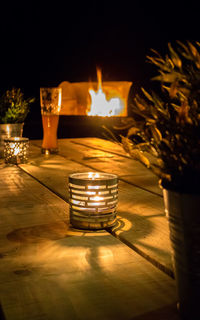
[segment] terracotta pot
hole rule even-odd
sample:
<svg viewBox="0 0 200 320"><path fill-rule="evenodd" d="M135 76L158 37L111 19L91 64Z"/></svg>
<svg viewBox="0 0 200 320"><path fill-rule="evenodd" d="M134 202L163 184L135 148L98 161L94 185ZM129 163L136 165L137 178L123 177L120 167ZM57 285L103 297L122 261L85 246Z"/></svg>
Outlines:
<svg viewBox="0 0 200 320"><path fill-rule="evenodd" d="M23 131L23 127L24 123L14 123L12 124L0 124L0 157L4 156L3 155L4 144L4 140L5 138L16 137L22 137Z"/></svg>
<svg viewBox="0 0 200 320"><path fill-rule="evenodd" d="M163 189L165 211L168 218L169 224L171 244L172 244L174 269L177 286L177 291L179 300L178 305L180 314L182 319L200 319L200 309L199 305L200 287L200 194L193 194L179 193L171 190Z"/></svg>

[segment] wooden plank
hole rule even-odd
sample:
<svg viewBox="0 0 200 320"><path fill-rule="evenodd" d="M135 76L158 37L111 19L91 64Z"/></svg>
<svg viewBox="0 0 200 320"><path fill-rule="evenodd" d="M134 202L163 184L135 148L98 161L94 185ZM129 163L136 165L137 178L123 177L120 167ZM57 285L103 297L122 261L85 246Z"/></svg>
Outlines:
<svg viewBox="0 0 200 320"><path fill-rule="evenodd" d="M114 154L119 155L125 157L129 157L120 145L116 143L114 145L115 146L113 150L113 143L112 141L94 137L92 138L87 137L89 138L79 138L73 139L74 141L74 143L82 145L89 146L96 149L113 153Z"/></svg>
<svg viewBox="0 0 200 320"><path fill-rule="evenodd" d="M70 159L90 167L94 170L98 170L106 172L110 172L110 168L112 167L113 173L117 174L120 178L134 185L162 196L162 192L158 185L158 178L154 175L139 162L119 153L118 152L119 146L108 141L101 139L95 138L91 138L92 144L91 142L89 144L90 138L87 138L84 144L84 138L80 139L59 139L59 154ZM41 141L36 140L31 143L37 146L41 146ZM99 139L101 142L101 147L99 147ZM117 153L112 154L115 152L115 148L117 148ZM105 146L105 150L111 149L109 151L103 151ZM97 141L97 145L95 148L95 141Z"/></svg>
<svg viewBox="0 0 200 320"><path fill-rule="evenodd" d="M114 154L111 152L115 152L115 148L119 149L118 145L102 139L101 140L101 150L98 149L98 142L100 139L97 139L97 149L91 149L90 144L86 145L86 143L82 144L77 144L77 139L64 140L62 139L59 141L60 145L60 154L66 156L69 154L68 148L70 143L71 159L76 160L77 158L77 147L80 155L82 151L83 153L82 157L79 161L83 164L92 166L96 170L101 170L105 172L110 172L110 168L124 181L128 182L134 185L157 194L162 195L162 191L158 186L158 178L154 175L146 168L142 164L135 160L131 158L120 155ZM72 149L75 149L76 156L72 157ZM95 140L93 137L92 142L95 147ZM106 152L102 150L105 146L105 150L111 150ZM107 145L109 142L109 148Z"/></svg>
<svg viewBox="0 0 200 320"><path fill-rule="evenodd" d="M3 164L0 167L0 213L1 217L0 222L1 229L0 238L0 251L3 256L7 254L7 253L16 249L9 240L4 238L4 235L9 233L16 228L21 228L25 226L31 226L58 221L62 218L64 220L69 220L68 213L67 214L68 205L64 202L60 203L60 198L59 198L50 192L46 192L46 188L42 187L39 183L33 183L34 181L31 177L26 174L16 166L7 166Z"/></svg>
<svg viewBox="0 0 200 320"><path fill-rule="evenodd" d="M1 246L0 285L0 300L5 319L12 320L62 320L66 319L75 320L91 320L95 319L116 320L136 319L141 316L146 319L158 310L164 310L167 316L174 319L178 319L178 313L170 307L176 303L175 285L173 280L115 238L105 231L93 232L85 232L71 229L68 223L68 205L47 189L17 167L0 165L0 199L1 217L0 224Z"/></svg>
<svg viewBox="0 0 200 320"><path fill-rule="evenodd" d="M167 220L164 214L163 200L161 197L121 181L119 184L118 225L112 230L113 234L119 238L167 273L172 275L171 248L169 238L169 232ZM29 164L21 165L23 169L32 175L57 194L67 201L69 200L67 183L69 174L76 172L81 172L90 171L91 169L81 164L69 159L71 156L71 149L69 152L69 157L64 158L58 155L42 156L38 148L32 146L31 151L32 155ZM115 172L112 165L106 172ZM79 157L79 147L76 150L77 157ZM74 151L73 159L75 159L75 151ZM98 166L101 168L101 161Z"/></svg>
<svg viewBox="0 0 200 320"><path fill-rule="evenodd" d="M119 189L118 218L118 224L112 228L112 233L127 244L132 248L144 256L145 258L153 263L162 270L172 276L173 276L173 270L171 252L171 245L169 235L168 221L164 213L163 199L155 195L151 194L122 182L119 185Z"/></svg>

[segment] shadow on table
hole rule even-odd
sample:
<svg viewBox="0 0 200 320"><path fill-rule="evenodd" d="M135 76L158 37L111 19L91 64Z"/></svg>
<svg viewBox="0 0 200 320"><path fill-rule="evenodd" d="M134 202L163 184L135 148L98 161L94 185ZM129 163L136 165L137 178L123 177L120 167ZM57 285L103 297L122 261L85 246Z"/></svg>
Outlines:
<svg viewBox="0 0 200 320"><path fill-rule="evenodd" d="M166 236L163 240L163 245L160 245L160 242L154 240L156 231L156 227L153 220L163 216L163 214L154 214L143 216L138 214L132 213L131 215L127 212L123 212L119 212L118 220L116 225L110 229L110 233L112 234L132 249L137 252L148 260L168 274L170 277L174 278L171 256L171 252L169 248L169 240L166 239Z"/></svg>
<svg viewBox="0 0 200 320"><path fill-rule="evenodd" d="M0 305L0 320L5 320L5 318L2 308L0 303Z"/></svg>
<svg viewBox="0 0 200 320"><path fill-rule="evenodd" d="M164 306L164 307L144 314L130 319L131 320L170 320L178 320L180 319L178 311L175 303L172 304L167 306Z"/></svg>
<svg viewBox="0 0 200 320"><path fill-rule="evenodd" d="M44 224L28 227L16 229L6 235L8 240L13 242L28 243L32 243L51 240L58 240L75 236L81 237L87 234L90 236L105 236L108 234L103 230L83 230L75 229L71 226L70 225L69 220L65 220L61 221L55 221L51 223Z"/></svg>

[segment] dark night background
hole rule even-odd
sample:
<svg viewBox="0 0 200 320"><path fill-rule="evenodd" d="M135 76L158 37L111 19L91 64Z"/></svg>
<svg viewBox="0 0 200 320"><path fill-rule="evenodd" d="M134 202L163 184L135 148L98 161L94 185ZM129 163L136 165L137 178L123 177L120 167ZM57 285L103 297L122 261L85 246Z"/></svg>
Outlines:
<svg viewBox="0 0 200 320"><path fill-rule="evenodd" d="M25 135L31 138L41 138L42 133L39 98L39 87L44 86L56 86L63 81L77 82L81 81L96 80L96 65L101 66L104 80L132 81L136 89L139 85L150 86L149 80L153 75L155 71L150 64L146 63L146 55L150 54L150 48L155 49L162 53L166 53L168 41L174 43L176 39L183 40L195 39L198 30L197 7L191 3L184 7L183 4L175 10L173 3L165 2L110 1L67 1L43 2L36 4L33 0L25 3L16 2L5 5L1 8L0 28L1 36L0 63L0 95L4 90L19 86L23 91L26 97L35 96L36 100L26 120ZM59 128L59 136L68 135ZM32 129L37 124L37 131Z"/></svg>

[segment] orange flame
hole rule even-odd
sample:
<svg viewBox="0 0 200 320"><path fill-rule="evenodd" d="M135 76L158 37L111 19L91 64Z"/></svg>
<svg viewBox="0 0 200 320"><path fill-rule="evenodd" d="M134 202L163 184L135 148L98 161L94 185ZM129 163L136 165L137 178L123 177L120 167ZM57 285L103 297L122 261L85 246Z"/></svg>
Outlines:
<svg viewBox="0 0 200 320"><path fill-rule="evenodd" d="M124 107L124 104L122 100L118 97L114 97L108 100L107 101L106 95L103 91L102 80L102 75L101 71L98 67L97 69L97 73L98 89L96 93L93 89L89 89L89 92L91 99L90 111L86 115L93 116L109 116L107 117L118 115L120 114Z"/></svg>

